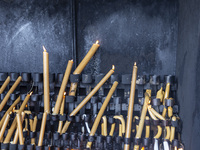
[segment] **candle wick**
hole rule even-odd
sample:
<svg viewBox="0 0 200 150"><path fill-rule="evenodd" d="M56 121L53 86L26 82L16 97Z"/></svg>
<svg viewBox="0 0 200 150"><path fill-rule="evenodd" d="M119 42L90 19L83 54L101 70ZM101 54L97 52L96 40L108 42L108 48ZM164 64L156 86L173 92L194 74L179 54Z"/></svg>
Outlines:
<svg viewBox="0 0 200 150"><path fill-rule="evenodd" d="M43 49L45 53L46 51L46 49L43 45Z"/></svg>
<svg viewBox="0 0 200 150"><path fill-rule="evenodd" d="M113 64L112 66L112 70L115 70L115 66Z"/></svg>

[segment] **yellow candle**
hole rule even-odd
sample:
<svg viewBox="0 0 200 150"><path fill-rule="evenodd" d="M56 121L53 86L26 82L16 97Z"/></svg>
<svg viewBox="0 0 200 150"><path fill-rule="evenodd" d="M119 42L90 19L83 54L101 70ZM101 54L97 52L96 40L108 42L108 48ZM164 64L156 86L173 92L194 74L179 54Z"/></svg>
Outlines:
<svg viewBox="0 0 200 150"><path fill-rule="evenodd" d="M171 143L174 139L175 133L175 126L171 126L170 140ZM176 121L176 117L174 115L172 118L172 121Z"/></svg>
<svg viewBox="0 0 200 150"><path fill-rule="evenodd" d="M145 138L149 138L150 134L150 125L146 125L146 127ZM147 115L145 119L148 120L149 120L149 117Z"/></svg>
<svg viewBox="0 0 200 150"><path fill-rule="evenodd" d="M63 98L60 110L60 115L63 115L64 113L65 99L66 92L65 91ZM59 121L58 130L58 131L56 132L61 133L63 122L64 121Z"/></svg>
<svg viewBox="0 0 200 150"><path fill-rule="evenodd" d="M0 122L0 129L4 123L5 117L6 119L6 114L7 114L11 111L12 111L15 106L20 102L20 95L9 108L6 112L2 118Z"/></svg>
<svg viewBox="0 0 200 150"><path fill-rule="evenodd" d="M96 41L96 43L92 45L91 49L90 49L84 58L78 66L73 73L74 74L80 74L88 63L99 47L100 45L99 46L98 41ZM76 93L77 83L71 83L69 95L71 96L75 96Z"/></svg>
<svg viewBox="0 0 200 150"><path fill-rule="evenodd" d="M0 105L0 110L1 112L3 108L7 102L10 96L10 94L12 94L22 79L22 78L23 77L19 76L8 92L2 101Z"/></svg>
<svg viewBox="0 0 200 150"><path fill-rule="evenodd" d="M9 122L10 116L8 112L6 115L6 116L5 120L0 132L0 142L2 140L4 133Z"/></svg>
<svg viewBox="0 0 200 150"><path fill-rule="evenodd" d="M151 94L151 90L146 90L144 103L143 106L141 115L139 124L137 132L135 137L136 139L140 139L141 137L144 125L144 122L147 111L150 98ZM139 145L134 145L134 150L139 150Z"/></svg>
<svg viewBox="0 0 200 150"><path fill-rule="evenodd" d="M20 145L24 145L23 135L22 126L21 118L19 113L16 114L17 120L17 125L18 129L17 127L19 134L19 141Z"/></svg>
<svg viewBox="0 0 200 150"><path fill-rule="evenodd" d="M104 77L95 87L86 97L71 113L70 116L75 116L80 110L91 98L100 88L108 79L114 72L115 66L114 68L114 64L112 68ZM66 122L62 130L62 133L65 133L67 130L70 124L70 122L66 121Z"/></svg>
<svg viewBox="0 0 200 150"><path fill-rule="evenodd" d="M95 87L86 97L72 112L70 115L71 116L75 116L80 110L91 98L99 89L108 79L114 72L114 65L113 67L104 77Z"/></svg>
<svg viewBox="0 0 200 150"><path fill-rule="evenodd" d="M10 77L9 75L3 84L0 89L0 93L1 95L9 83L10 81Z"/></svg>
<svg viewBox="0 0 200 150"><path fill-rule="evenodd" d="M134 104L135 90L136 86L137 70L136 62L133 67L132 77L131 86L130 95L129 102L128 113L127 120L126 129L125 138L130 138L131 133L132 121L133 112ZM128 150L129 148L129 144L125 144L124 146L124 150Z"/></svg>
<svg viewBox="0 0 200 150"><path fill-rule="evenodd" d="M32 132L35 132L36 131L37 121L37 116L35 116L34 119L32 127ZM31 138L31 144L35 144L35 138Z"/></svg>
<svg viewBox="0 0 200 150"><path fill-rule="evenodd" d="M61 104L63 96L66 86L68 82L68 81L71 71L73 63L73 60L69 60L68 63L65 73L65 74L63 78L63 79L59 92L56 102L54 109L53 114L58 114Z"/></svg>
<svg viewBox="0 0 200 150"><path fill-rule="evenodd" d="M14 138L12 142L12 144L17 144L18 143L19 133L18 127L15 132L15 134ZM22 119L20 119L22 123L21 123L22 125L25 117L25 112L23 112L22 111L21 116L20 118ZM17 116L16 117L17 119ZM20 132L20 134L21 134L21 133Z"/></svg>
<svg viewBox="0 0 200 150"><path fill-rule="evenodd" d="M118 83L116 80L113 84L113 85L108 94L99 112L92 127L90 134L90 136L93 136L94 135L96 131L102 116L111 98L118 84Z"/></svg>
<svg viewBox="0 0 200 150"><path fill-rule="evenodd" d="M47 112L44 112L43 115L41 127L40 132L38 143L38 146L42 146L44 134L45 133L45 129L47 116Z"/></svg>
<svg viewBox="0 0 200 150"><path fill-rule="evenodd" d="M9 143L13 133L16 127L17 123L16 116L15 119L14 119L10 128L8 131L8 133L3 143ZM18 112L18 113L22 113L22 110L23 112L27 103L30 98L31 94L32 96L32 91L29 95L28 93L24 100L21 106L20 107L19 111Z"/></svg>
<svg viewBox="0 0 200 150"><path fill-rule="evenodd" d="M145 97L145 98L142 111L139 124L138 130L136 134L135 138L141 138L143 128L144 124L145 117L147 112L149 101L151 94L151 90L146 90Z"/></svg>
<svg viewBox="0 0 200 150"><path fill-rule="evenodd" d="M45 112L50 113L50 104L49 100L50 102L49 89L49 55L46 50L44 46L43 47L43 51L44 49L43 54L43 80L44 96L44 112L47 111Z"/></svg>

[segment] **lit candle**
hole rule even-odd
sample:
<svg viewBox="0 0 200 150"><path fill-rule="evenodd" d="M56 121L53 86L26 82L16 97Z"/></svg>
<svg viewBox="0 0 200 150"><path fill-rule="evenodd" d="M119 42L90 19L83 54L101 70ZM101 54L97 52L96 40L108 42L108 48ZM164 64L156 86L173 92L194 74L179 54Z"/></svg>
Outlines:
<svg viewBox="0 0 200 150"><path fill-rule="evenodd" d="M114 66L113 64L112 68L104 77L95 87L86 97L71 113L70 116L75 116L80 110L91 98L100 88L108 79L114 72L115 67ZM65 133L67 130L70 124L69 120L68 122L67 120L65 124L64 125L64 126L62 130L62 133Z"/></svg>
<svg viewBox="0 0 200 150"><path fill-rule="evenodd" d="M15 106L20 102L20 95L9 108L6 112L2 118L0 122L0 129L4 123L4 121L6 117L7 114L12 111Z"/></svg>
<svg viewBox="0 0 200 150"><path fill-rule="evenodd" d="M81 74L81 73L92 57L95 53L99 47L100 45L99 46L98 41L96 41L96 43L92 45L91 49L90 49L84 58L78 66L73 73L74 74ZM69 95L71 96L75 96L77 87L77 83L71 83Z"/></svg>
<svg viewBox="0 0 200 150"><path fill-rule="evenodd" d="M16 127L17 123L16 116L12 123L10 129L9 129L5 139L4 140L3 144L4 143L9 143L13 133ZM24 110L28 101L29 100L31 95L32 95L32 91L29 95L28 93L20 107L19 111L18 112L18 113L22 113Z"/></svg>
<svg viewBox="0 0 200 150"><path fill-rule="evenodd" d="M12 94L20 82L21 82L22 78L23 77L19 76L8 92L2 101L0 105L0 110L1 112L3 108L7 102L10 96L10 94Z"/></svg>
<svg viewBox="0 0 200 150"><path fill-rule="evenodd" d="M1 95L9 83L10 81L10 77L9 75L3 84L0 89L0 93Z"/></svg>
<svg viewBox="0 0 200 150"><path fill-rule="evenodd" d="M46 122L47 116L47 112L44 112L43 115L41 126L39 138L38 142L38 146L42 146L43 143L43 139L45 131Z"/></svg>
<svg viewBox="0 0 200 150"><path fill-rule="evenodd" d="M56 102L54 109L53 114L58 114L61 104L63 96L66 86L68 82L68 81L71 71L73 63L73 60L69 60L68 63L65 73L65 74L63 78L63 79L59 92Z"/></svg>
<svg viewBox="0 0 200 150"><path fill-rule="evenodd" d="M44 96L44 112L47 111L45 112L50 113L50 104L49 100L50 102L49 89L49 55L46 50L44 46L43 47L43 51L44 49L43 54L43 80Z"/></svg>
<svg viewBox="0 0 200 150"><path fill-rule="evenodd" d="M129 104L128 111L127 120L126 129L125 138L129 139L131 134L132 120L133 113L134 103L135 92L136 84L137 72L137 68L136 63L134 63L132 75L131 87L130 91ZM124 150L129 150L129 146L130 146L129 144L125 144L124 146Z"/></svg>

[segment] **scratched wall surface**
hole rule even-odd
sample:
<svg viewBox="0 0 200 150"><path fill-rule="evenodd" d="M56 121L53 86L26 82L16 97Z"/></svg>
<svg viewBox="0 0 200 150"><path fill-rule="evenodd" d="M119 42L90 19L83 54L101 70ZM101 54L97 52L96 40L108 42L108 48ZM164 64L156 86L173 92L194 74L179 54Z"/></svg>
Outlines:
<svg viewBox="0 0 200 150"><path fill-rule="evenodd" d="M16 0L18 1L8 0L1 0L0 3L0 68L0 72L42 72L42 60L42 45L44 45L49 53L50 72L64 72L67 64L68 59L72 59L72 47L71 12L70 1L61 0L57 1L51 1L45 0L39 1L35 0L31 1Z"/></svg>
<svg viewBox="0 0 200 150"><path fill-rule="evenodd" d="M182 135L182 140L185 145L185 150L193 150L200 149L200 109L200 60L199 62L200 54L200 0L179 0L180 5L179 8L178 44L177 57L177 62L176 73L178 80L178 90L177 94L180 105L180 116L183 122Z"/></svg>
<svg viewBox="0 0 200 150"><path fill-rule="evenodd" d="M99 40L101 46L93 59L87 67L86 66L85 72L89 72L94 74L102 72L106 73L111 67L113 63L116 67L116 73L123 74L132 72L132 67L135 60L139 66L138 73L141 74L159 74L163 75L168 74L175 74L177 41L177 0L166 0L162 1L156 0L102 0L95 1L91 0L78 0L77 5L77 24L78 26L77 30L78 40L77 39L78 47L78 55L79 63L95 41Z"/></svg>

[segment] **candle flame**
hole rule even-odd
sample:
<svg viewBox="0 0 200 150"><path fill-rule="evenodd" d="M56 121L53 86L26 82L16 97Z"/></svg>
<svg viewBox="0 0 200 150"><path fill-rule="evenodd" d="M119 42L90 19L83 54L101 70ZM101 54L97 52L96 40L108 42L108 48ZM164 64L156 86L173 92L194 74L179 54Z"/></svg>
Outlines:
<svg viewBox="0 0 200 150"><path fill-rule="evenodd" d="M15 110L15 107L13 107L12 112L16 111Z"/></svg>
<svg viewBox="0 0 200 150"><path fill-rule="evenodd" d="M112 66L112 70L115 70L115 66L113 64Z"/></svg>
<svg viewBox="0 0 200 150"><path fill-rule="evenodd" d="M144 150L144 147L142 147L141 150Z"/></svg>
<svg viewBox="0 0 200 150"><path fill-rule="evenodd" d="M97 44L100 42L97 40L96 43Z"/></svg>
<svg viewBox="0 0 200 150"><path fill-rule="evenodd" d="M33 90L29 95L31 96L33 94Z"/></svg>
<svg viewBox="0 0 200 150"><path fill-rule="evenodd" d="M43 45L43 49L45 53L46 51L46 49Z"/></svg>
<svg viewBox="0 0 200 150"><path fill-rule="evenodd" d="M134 66L138 65L136 64L138 63L134 62Z"/></svg>
<svg viewBox="0 0 200 150"><path fill-rule="evenodd" d="M73 62L73 59L70 59L72 60L68 60L71 62Z"/></svg>

